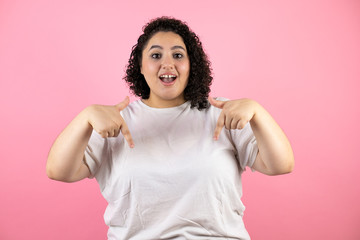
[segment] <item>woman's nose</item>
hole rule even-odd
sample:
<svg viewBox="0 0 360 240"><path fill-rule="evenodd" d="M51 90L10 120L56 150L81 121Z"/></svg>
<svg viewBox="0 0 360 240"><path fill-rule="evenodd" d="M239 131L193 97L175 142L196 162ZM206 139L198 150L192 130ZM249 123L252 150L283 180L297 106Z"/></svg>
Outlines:
<svg viewBox="0 0 360 240"><path fill-rule="evenodd" d="M162 63L162 68L173 68L174 66L174 62L171 56L164 56Z"/></svg>

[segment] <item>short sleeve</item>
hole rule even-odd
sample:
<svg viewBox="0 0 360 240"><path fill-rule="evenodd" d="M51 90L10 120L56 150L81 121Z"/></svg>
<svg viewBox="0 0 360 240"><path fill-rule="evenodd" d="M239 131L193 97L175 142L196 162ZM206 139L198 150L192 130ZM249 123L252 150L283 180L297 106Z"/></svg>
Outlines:
<svg viewBox="0 0 360 240"><path fill-rule="evenodd" d="M251 128L251 127L250 123L247 123L245 127L243 129L239 130L230 130L230 133L237 152L237 156L236 156L240 164L242 170L245 170L246 167L252 167L255 161L258 151L258 147L256 139Z"/></svg>
<svg viewBox="0 0 360 240"><path fill-rule="evenodd" d="M88 144L85 150L85 158L84 160L87 165L88 166L91 173L92 174L88 177L93 179L99 169L103 161L109 157L109 153L108 142L107 138L103 138L95 131L93 131L88 143Z"/></svg>

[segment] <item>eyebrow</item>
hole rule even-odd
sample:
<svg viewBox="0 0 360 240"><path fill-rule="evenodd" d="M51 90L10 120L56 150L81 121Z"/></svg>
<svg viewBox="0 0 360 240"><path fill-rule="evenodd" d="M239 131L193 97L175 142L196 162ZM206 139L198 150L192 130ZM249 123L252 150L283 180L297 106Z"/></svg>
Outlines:
<svg viewBox="0 0 360 240"><path fill-rule="evenodd" d="M171 50L177 49L181 49L185 51L186 51L184 47L178 45L174 45L176 46L171 47ZM149 50L150 51L152 49L156 48L163 49L163 47L159 45L152 45Z"/></svg>

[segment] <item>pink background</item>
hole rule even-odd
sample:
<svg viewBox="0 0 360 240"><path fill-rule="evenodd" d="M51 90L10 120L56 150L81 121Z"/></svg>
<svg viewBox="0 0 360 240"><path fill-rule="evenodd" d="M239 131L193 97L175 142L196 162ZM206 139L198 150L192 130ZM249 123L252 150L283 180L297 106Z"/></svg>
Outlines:
<svg viewBox="0 0 360 240"><path fill-rule="evenodd" d="M269 1L265 0L251 1L136 1L125 3L118 1L52 1L42 0L22 1L0 0L0 119L1 123L0 180L0 239L105 239L107 228L102 218L106 205L94 180L85 180L79 183L69 184L48 180L45 171L47 154L54 139L70 120L86 106L94 103L115 104L130 94L122 79L131 48L141 32L141 28L148 20L158 16L169 15L185 20L200 37L213 65L215 81L212 87L212 95L234 99L246 97L255 99L268 109L286 132L295 152L296 166L293 174L271 177L248 171L244 174L244 202L247 207L244 219L252 239L300 240L307 239L360 239L359 129L360 113L360 2L355 0L321 1Z"/></svg>

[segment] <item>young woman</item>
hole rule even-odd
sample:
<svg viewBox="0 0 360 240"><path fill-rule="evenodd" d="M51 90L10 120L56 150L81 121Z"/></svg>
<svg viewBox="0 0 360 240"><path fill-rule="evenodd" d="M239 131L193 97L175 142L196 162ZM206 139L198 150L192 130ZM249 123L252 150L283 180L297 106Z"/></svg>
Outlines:
<svg viewBox="0 0 360 240"><path fill-rule="evenodd" d="M116 106L91 105L78 114L57 138L50 151L47 164L47 174L52 179L67 182L78 181L88 177L95 177L108 204L104 218L109 227L107 239L250 239L242 220L244 209L241 199L242 194L241 175L247 166L264 174L273 175L288 173L292 171L294 163L292 149L284 133L266 110L254 100L249 99L229 100L208 98L212 80L210 64L198 38L185 23L175 19L163 17L153 20L147 24L132 51L126 73L125 80L135 95L139 96L140 100L130 103L128 96Z"/></svg>

